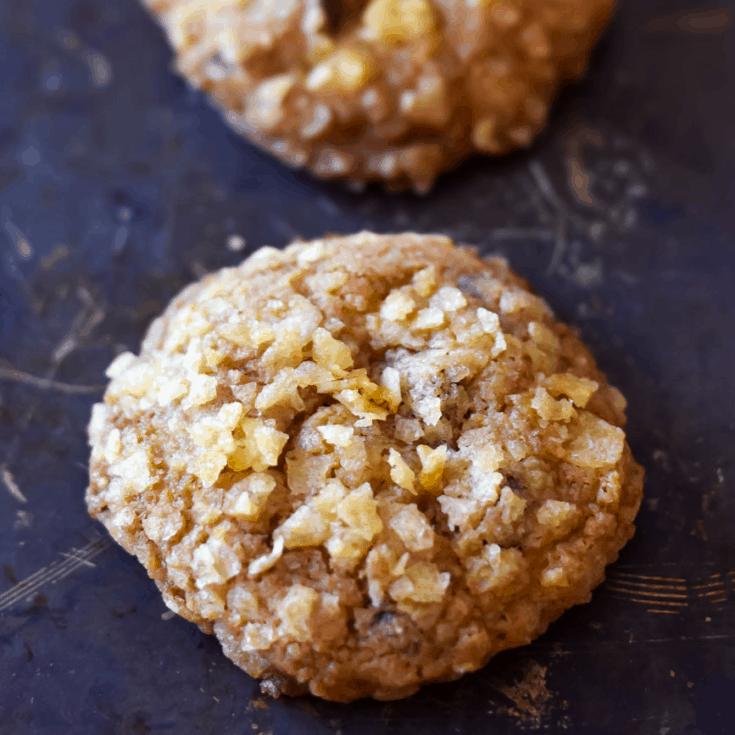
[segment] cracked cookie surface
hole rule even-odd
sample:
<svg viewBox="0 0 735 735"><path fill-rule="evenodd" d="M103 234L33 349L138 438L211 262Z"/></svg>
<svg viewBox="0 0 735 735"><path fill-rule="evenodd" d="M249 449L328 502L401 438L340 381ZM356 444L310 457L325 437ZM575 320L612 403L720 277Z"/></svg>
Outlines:
<svg viewBox="0 0 735 735"><path fill-rule="evenodd" d="M306 167L319 177L383 182L391 189L428 190L439 173L475 152L497 155L529 145L545 124L550 105L562 83L582 77L596 41L612 15L615 0L327 0L143 0L161 24L176 54L175 67L190 83L208 93L232 127L295 168Z"/></svg>
<svg viewBox="0 0 735 735"><path fill-rule="evenodd" d="M484 260L442 236L360 234L259 250L238 267L221 270L184 289L150 327L138 356L124 352L107 369L111 380L103 402L94 406L89 432L92 449L87 506L120 544L140 559L172 610L218 636L227 655L273 694L306 692L343 702L367 695L384 700L408 696L426 682L454 679L485 664L498 651L530 642L568 607L586 601L632 532L642 490L642 472L624 438L624 400L599 371L586 347L501 259Z"/></svg>

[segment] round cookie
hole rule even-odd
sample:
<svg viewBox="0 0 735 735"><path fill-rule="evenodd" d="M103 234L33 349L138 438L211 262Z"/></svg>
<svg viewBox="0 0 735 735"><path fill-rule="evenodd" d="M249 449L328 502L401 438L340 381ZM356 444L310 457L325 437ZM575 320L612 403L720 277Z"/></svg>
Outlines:
<svg viewBox="0 0 735 735"><path fill-rule="evenodd" d="M624 399L606 380L581 342L501 259L486 260L440 236L361 234L258 250L238 267L219 271L184 289L148 330L139 357L124 352L108 368L110 383L102 403L95 405L89 427L91 458L87 506L121 545L140 559L172 610L218 636L226 655L276 695L308 692L340 702L368 696L386 700L408 696L426 682L450 680L477 669L501 650L529 643L569 606L585 602L634 530L633 521L641 500L643 474L624 439Z"/></svg>
<svg viewBox="0 0 735 735"><path fill-rule="evenodd" d="M550 105L561 84L583 75L593 46L612 15L615 0L348 0L143 0L162 25L176 53L176 69L195 86L206 90L232 127L295 168L308 168L319 177L385 182L389 189L429 190L438 174L475 152L497 155L529 145L544 125Z"/></svg>

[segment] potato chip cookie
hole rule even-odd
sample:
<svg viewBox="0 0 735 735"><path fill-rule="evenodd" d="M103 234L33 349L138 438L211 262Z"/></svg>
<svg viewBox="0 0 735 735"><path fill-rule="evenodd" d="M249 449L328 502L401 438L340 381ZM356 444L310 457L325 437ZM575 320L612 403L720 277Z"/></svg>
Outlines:
<svg viewBox="0 0 735 735"><path fill-rule="evenodd" d="M623 433L625 400L597 369L591 354L501 258L486 260L440 236L361 234L258 250L238 267L221 270L186 288L148 330L139 357L125 352L112 362L104 402L94 406L89 432L92 449L87 506L122 546L141 560L172 610L220 638L225 654L274 694L307 692L340 702L367 696L385 700L407 696L427 682L450 680L481 667L498 651L530 642L569 606L586 601L632 532L642 490L642 470L633 459Z"/></svg>
<svg viewBox="0 0 735 735"><path fill-rule="evenodd" d="M233 128L296 168L306 167L319 177L385 182L390 189L413 188L421 192L430 188L438 173L475 152L497 155L529 145L544 125L550 105L561 84L584 74L592 48L612 15L615 0L232 0L143 0L160 22L176 54L175 68L193 85L207 92Z"/></svg>

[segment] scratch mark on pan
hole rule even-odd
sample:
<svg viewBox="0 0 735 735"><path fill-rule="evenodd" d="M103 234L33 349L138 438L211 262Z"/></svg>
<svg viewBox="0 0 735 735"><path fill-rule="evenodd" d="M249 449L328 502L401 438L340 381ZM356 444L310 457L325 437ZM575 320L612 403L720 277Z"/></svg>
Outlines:
<svg viewBox="0 0 735 735"><path fill-rule="evenodd" d="M725 607L731 599L730 585L735 578L735 570L705 575L697 572L691 584L682 578L628 573L615 570L608 579L605 585L607 592L617 599L625 599L631 602L646 605L648 612L673 614L685 608L705 605L711 609L719 610ZM657 584L647 581L654 580Z"/></svg>
<svg viewBox="0 0 735 735"><path fill-rule="evenodd" d="M703 584L694 585L690 588L693 590L704 590L714 588L724 588L726 582L722 581L714 582Z"/></svg>
<svg viewBox="0 0 735 735"><path fill-rule="evenodd" d="M63 566L67 564L67 562L60 562L56 560L47 567L43 567L36 572L15 585L14 590L21 585L34 584L38 581L38 578L45 574L49 570L53 568L54 571L58 571ZM80 554L86 556L86 552L91 545L99 543L99 539L98 541L91 542L80 550L74 549L73 550L77 561L79 558ZM8 590L0 599L4 599L5 595L10 593L13 590ZM68 556L67 556L67 561L75 561ZM63 551L61 555L63 556Z"/></svg>
<svg viewBox="0 0 735 735"><path fill-rule="evenodd" d="M563 211L564 209L542 165L536 161L529 162L529 169L541 192L547 200L557 211Z"/></svg>
<svg viewBox="0 0 735 735"><path fill-rule="evenodd" d="M670 599L688 600L688 594L677 593L655 592L657 591L649 592L638 589L628 589L618 585L608 584L607 587L610 591L622 593L629 596L634 595L639 595L645 597L652 597Z"/></svg>
<svg viewBox="0 0 735 735"><path fill-rule="evenodd" d="M78 346L78 338L76 334L66 336L57 346L52 353L52 359L55 364L59 364L63 361L65 357L72 353Z"/></svg>
<svg viewBox="0 0 735 735"><path fill-rule="evenodd" d="M630 562L617 564L617 570L650 569L658 571L666 567L682 567L682 563L673 561L660 561L656 562ZM717 562L711 561L701 561L703 562L692 563L685 565L700 569L711 568L715 566Z"/></svg>
<svg viewBox="0 0 735 735"><path fill-rule="evenodd" d="M615 575L644 580L656 580L666 582L685 584L687 579L682 578L670 577L656 576L617 571Z"/></svg>
<svg viewBox="0 0 735 735"><path fill-rule="evenodd" d="M2 465L0 472L0 477L8 492L19 502L24 504L28 502L26 498L15 481L12 474L5 465Z"/></svg>
<svg viewBox="0 0 735 735"><path fill-rule="evenodd" d="M16 225L10 219L10 211L8 207L4 207L2 212L3 226L9 236L12 240L18 255L24 260L30 258L33 254L33 249L29 241Z"/></svg>
<svg viewBox="0 0 735 735"><path fill-rule="evenodd" d="M81 549L72 548L71 552L62 553L63 561L58 559L23 580L0 596L0 612L5 609L33 595L43 586L54 583L66 577L82 566L96 566L91 564L91 560L111 545L111 540L106 537L100 537L91 541Z"/></svg>
<svg viewBox="0 0 735 735"><path fill-rule="evenodd" d="M25 261L33 255L33 248L27 238L10 220L6 214L4 223L5 230L15 246L16 251Z"/></svg>
<svg viewBox="0 0 735 735"><path fill-rule="evenodd" d="M542 164L537 161L530 161L529 168L532 176L541 193L555 212L557 216L554 239L554 247L549 265L546 270L547 276L555 273L560 264L567 247L566 241L567 223L569 218L567 209L556 193L552 184Z"/></svg>
<svg viewBox="0 0 735 735"><path fill-rule="evenodd" d="M657 589L669 591L687 591L687 585L670 585L652 584L625 579L615 579L612 575L608 580L608 582L617 584L626 585L630 587L642 587L646 589Z"/></svg>
<svg viewBox="0 0 735 735"><path fill-rule="evenodd" d="M680 610L662 609L653 609L649 608L646 612L657 614L679 614Z"/></svg>
<svg viewBox="0 0 735 735"><path fill-rule="evenodd" d="M549 275L555 272L561 263L562 259L567 247L566 242L566 219L560 216L555 232L555 244L551 259L546 271Z"/></svg>
<svg viewBox="0 0 735 735"><path fill-rule="evenodd" d="M731 633L727 633L725 634L716 634L700 636L683 636L668 638L646 638L638 642L653 643L689 642L695 642L707 640L730 640L735 639L735 634Z"/></svg>
<svg viewBox="0 0 735 735"><path fill-rule="evenodd" d="M490 232L490 238L494 240L510 240L539 239L547 241L554 239L554 234L550 229L538 227L536 228L531 227L527 228L504 227L495 229Z"/></svg>
<svg viewBox="0 0 735 735"><path fill-rule="evenodd" d="M688 34L718 34L733 27L733 12L727 8L718 8L682 12L673 16L652 18L646 24L650 30L657 32L664 31L682 32Z"/></svg>
<svg viewBox="0 0 735 735"><path fill-rule="evenodd" d="M51 363L43 380L53 381L62 360L75 350L80 348L93 329L105 318L104 308L97 304L87 288L80 284L76 291L77 296L82 305L67 333L52 352L50 356ZM39 397L34 397L30 404L17 422L17 430L5 453L4 466L12 462L20 449L22 436L28 427L38 407L40 401Z"/></svg>
<svg viewBox="0 0 735 735"><path fill-rule="evenodd" d="M62 552L61 555L66 558L76 560L82 564L87 566L91 568L96 568L96 564L83 557L79 555L81 553L74 549L73 548L72 552Z"/></svg>
<svg viewBox="0 0 735 735"><path fill-rule="evenodd" d="M68 395L97 393L103 391L105 387L103 384L95 385L77 385L65 383L48 378L41 378L17 369L0 366L0 378L33 386L43 390L53 390Z"/></svg>
<svg viewBox="0 0 735 735"><path fill-rule="evenodd" d="M628 595L618 595L616 597L627 599L633 602L645 604L649 605L654 604L682 608L688 607L688 602L669 601L656 599L654 600L631 597Z"/></svg>

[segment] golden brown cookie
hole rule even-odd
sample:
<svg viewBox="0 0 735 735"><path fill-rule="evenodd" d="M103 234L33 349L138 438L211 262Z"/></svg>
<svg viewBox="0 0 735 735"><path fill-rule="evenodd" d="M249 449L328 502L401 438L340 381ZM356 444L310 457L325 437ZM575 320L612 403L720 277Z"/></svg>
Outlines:
<svg viewBox="0 0 735 735"><path fill-rule="evenodd" d="M193 85L206 90L232 127L295 168L308 168L319 177L385 182L390 189L428 190L439 173L475 152L497 155L529 145L545 123L550 105L561 84L584 74L592 48L612 15L613 0L287 0L144 0L164 29L176 53L176 69Z"/></svg>
<svg viewBox="0 0 735 735"><path fill-rule="evenodd" d="M450 680L481 667L498 651L530 642L569 606L585 602L633 531L642 491L642 474L624 438L624 399L606 380L581 342L501 259L486 260L440 236L361 234L259 250L238 267L221 270L186 288L150 327L139 357L125 352L111 364L105 402L95 405L89 429L92 451L87 505L120 544L142 561L172 610L218 636L227 655L274 694L307 692L343 702L368 695L383 700L408 696L426 682Z"/></svg>

